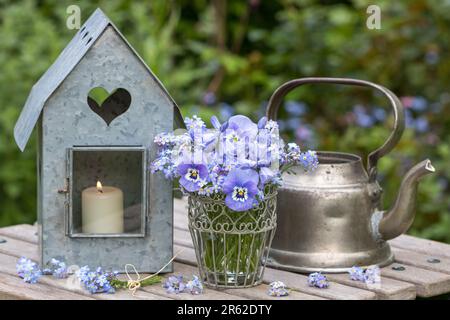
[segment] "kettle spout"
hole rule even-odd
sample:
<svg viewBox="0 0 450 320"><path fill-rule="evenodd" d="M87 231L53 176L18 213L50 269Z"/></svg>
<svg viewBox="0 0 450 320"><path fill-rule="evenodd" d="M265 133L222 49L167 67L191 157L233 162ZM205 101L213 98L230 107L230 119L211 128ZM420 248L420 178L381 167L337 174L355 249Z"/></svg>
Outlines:
<svg viewBox="0 0 450 320"><path fill-rule="evenodd" d="M379 232L384 240L390 240L406 232L412 224L415 216L416 206L416 197L418 182L422 177L435 171L435 169L432 165L430 160L427 159L419 163L409 170L405 176L401 184L398 196L392 208L384 213L379 225Z"/></svg>

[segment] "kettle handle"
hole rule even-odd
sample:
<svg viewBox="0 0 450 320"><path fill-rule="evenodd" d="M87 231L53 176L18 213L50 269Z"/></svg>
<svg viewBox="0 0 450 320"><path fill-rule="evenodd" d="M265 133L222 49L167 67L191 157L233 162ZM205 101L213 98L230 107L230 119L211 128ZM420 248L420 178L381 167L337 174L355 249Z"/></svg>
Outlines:
<svg viewBox="0 0 450 320"><path fill-rule="evenodd" d="M267 106L266 114L269 119L276 121L279 108L283 99L288 92L297 87L304 84L321 83L341 84L348 85L362 86L376 89L385 95L389 100L393 108L394 114L394 125L391 133L382 146L368 154L367 169L371 181L375 180L377 175L377 171L376 167L378 160L392 150L401 138L405 126L404 113L403 107L398 97L388 89L380 85L367 81L348 78L309 77L291 80L278 87L272 95Z"/></svg>

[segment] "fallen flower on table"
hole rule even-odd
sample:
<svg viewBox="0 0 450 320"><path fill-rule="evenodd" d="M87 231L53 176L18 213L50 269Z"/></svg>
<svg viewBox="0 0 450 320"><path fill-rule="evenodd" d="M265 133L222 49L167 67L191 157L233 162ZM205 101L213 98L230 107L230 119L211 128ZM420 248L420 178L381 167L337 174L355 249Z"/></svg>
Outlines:
<svg viewBox="0 0 450 320"><path fill-rule="evenodd" d="M34 262L24 257L21 257L18 261L16 265L16 269L19 276L20 277L25 281L23 282L31 283L33 284L37 282L40 277L42 276L42 273L37 263Z"/></svg>
<svg viewBox="0 0 450 320"><path fill-rule="evenodd" d="M348 272L351 280L363 282L367 284L381 283L381 273L380 268L376 265L373 266L370 266L364 269L364 268L356 266L353 266Z"/></svg>
<svg viewBox="0 0 450 320"><path fill-rule="evenodd" d="M194 295L198 295L203 293L203 286L198 276L193 275L193 279L185 283L184 283L182 274L177 276L173 275L168 277L162 287L166 289L167 293L173 293L177 294L182 293L190 293Z"/></svg>
<svg viewBox="0 0 450 320"><path fill-rule="evenodd" d="M169 276L169 277L163 285L163 289L164 287L168 293L174 293L176 294L184 292L185 288L185 284L183 281L183 277L184 276L181 275L177 276Z"/></svg>
<svg viewBox="0 0 450 320"><path fill-rule="evenodd" d="M364 269L360 267L356 266L353 266L348 272L351 280L358 281L363 281L364 283Z"/></svg>
<svg viewBox="0 0 450 320"><path fill-rule="evenodd" d="M319 272L317 272L310 274L308 277L308 282L309 286L314 287L320 288L321 289L327 288L329 287L329 283L327 277Z"/></svg>
<svg viewBox="0 0 450 320"><path fill-rule="evenodd" d="M289 295L289 290L285 284L283 282L279 281L275 281L269 284L268 295L271 296L281 297Z"/></svg>
<svg viewBox="0 0 450 320"><path fill-rule="evenodd" d="M69 273L67 267L65 263L54 258L52 258L48 264L47 262L46 268L43 269L42 272L45 275L52 275L56 278L60 279L64 279L68 277Z"/></svg>
<svg viewBox="0 0 450 320"><path fill-rule="evenodd" d="M118 279L118 272L109 272L103 271L101 267L96 268L94 272L88 266L84 266L76 272L76 276L85 289L92 293L114 293L116 289L124 289L128 287L129 282ZM43 275L52 275L56 278L61 279L69 278L69 271L65 263L57 259L53 258L48 262L43 270L41 270L38 264L24 257L21 257L16 264L17 273L25 282L33 284L38 282L39 278ZM140 286L146 286L162 282L162 277L158 276L155 276L148 279L145 279L140 282Z"/></svg>
<svg viewBox="0 0 450 320"><path fill-rule="evenodd" d="M194 295L198 295L203 293L203 286L201 282L197 276L193 275L193 279L189 281L186 285L186 289L189 290L190 293Z"/></svg>
<svg viewBox="0 0 450 320"><path fill-rule="evenodd" d="M94 271L90 270L89 266L85 266L81 268L76 272L77 277L84 287L86 289L92 294L97 293L115 293L115 289L110 282L117 277L118 272L104 272L100 266Z"/></svg>
<svg viewBox="0 0 450 320"><path fill-rule="evenodd" d="M368 284L380 283L381 281L381 273L380 268L376 265L368 267L365 271L365 283Z"/></svg>

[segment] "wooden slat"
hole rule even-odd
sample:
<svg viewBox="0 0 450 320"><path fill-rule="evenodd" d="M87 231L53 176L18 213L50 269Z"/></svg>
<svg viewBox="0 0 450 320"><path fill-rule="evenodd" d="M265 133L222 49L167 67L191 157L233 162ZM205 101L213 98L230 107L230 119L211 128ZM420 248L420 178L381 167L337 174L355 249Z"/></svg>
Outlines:
<svg viewBox="0 0 450 320"><path fill-rule="evenodd" d="M293 273L285 271L266 268L263 279L263 282L267 284L273 281L282 281L290 288L304 294L312 295L328 299L339 300L347 300L356 299L365 300L376 299L376 294L369 291L342 285L333 281L328 289L321 289L309 287L307 283L307 276ZM175 251L177 252L181 251L176 260L186 264L196 266L197 262L193 248L180 246L175 241Z"/></svg>
<svg viewBox="0 0 450 320"><path fill-rule="evenodd" d="M11 275L15 275L15 265L17 257L21 256L20 252L26 247L29 255L26 256L36 261L37 257L37 247L35 243L29 243L16 239L4 236L8 234L20 239L21 238L33 241L33 237L30 237L30 233L36 230L34 226L26 225L10 227L0 229L0 234L8 241L0 249L4 252L15 256L16 258L10 257L9 263L5 263L3 269L0 265L0 272L5 272L10 271ZM96 294L94 298L109 299L181 299L185 300L194 299L245 299L238 295L233 295L229 293L220 293L209 289L204 295L194 296L187 294L171 294L166 292L161 285L156 285L143 288L135 293L135 298L128 292L121 290L117 291L114 295L102 294ZM88 294L84 289L73 287L68 288L65 284L66 282L48 277L42 277L40 282L61 288L78 292ZM181 266L181 264L175 264L175 271L178 273ZM197 269L192 268L191 274L195 273ZM3 261L2 255L0 255L0 261ZM34 242L38 239L34 237ZM36 251L33 256L33 250ZM143 273L142 277L146 276ZM4 269L9 267L9 269Z"/></svg>
<svg viewBox="0 0 450 320"><path fill-rule="evenodd" d="M1 238L7 241L4 243L0 243L0 253L17 257L23 256L32 260L37 261L39 260L37 245L27 242L20 240L15 239L5 236L2 233ZM1 231L3 229L0 229L0 233Z"/></svg>
<svg viewBox="0 0 450 320"><path fill-rule="evenodd" d="M408 250L393 248L393 251L395 255L395 259L397 263L419 267L423 269L439 272L447 274L450 274L450 259L443 257L436 258L436 255L431 255L415 252ZM437 263L432 263L427 260L431 259L437 259L440 261Z"/></svg>
<svg viewBox="0 0 450 320"><path fill-rule="evenodd" d="M3 228L0 229L0 238L1 236L2 235L7 236L14 239L17 239L31 243L37 243L38 241L37 230L36 226L31 225L27 224L21 224L19 225L10 226Z"/></svg>
<svg viewBox="0 0 450 320"><path fill-rule="evenodd" d="M91 300L92 298L83 295L68 291L62 290L39 283L33 284L28 284L18 277L0 273L0 299L15 299L38 300L57 300L55 299L64 300Z"/></svg>
<svg viewBox="0 0 450 320"><path fill-rule="evenodd" d="M315 295L329 299L342 299L346 300L353 299L359 299L363 300L368 299L374 299L379 298L375 293L352 286L343 285L334 281L329 289L321 289L309 287L307 283L307 276L270 268L266 268L265 274L263 280L266 283L279 280L285 282L291 288L303 293ZM187 231L187 218L179 218L182 216L186 215L185 202L176 200L175 201L174 209L175 207L175 227L174 232L175 244L181 247L188 248L193 248L191 237L189 231ZM192 254L189 255L189 259L186 259L182 262L186 263L196 265L195 255L192 249ZM409 286L408 290L412 290L414 287ZM405 296L411 296L411 294L405 294ZM186 252L185 257L188 256Z"/></svg>
<svg viewBox="0 0 450 320"><path fill-rule="evenodd" d="M223 299L219 297L225 293L239 296L250 299L279 299L279 297L271 297L267 295L268 285L264 284L259 285L259 286L242 289L231 289L219 290L217 299ZM286 297L286 299L295 300L323 300L323 298L302 293L294 291L292 291L289 298ZM198 275L198 268L184 264L176 264L177 270L183 274L186 275L194 274ZM211 289L206 289L211 292Z"/></svg>
<svg viewBox="0 0 450 320"><path fill-rule="evenodd" d="M446 293L450 291L450 275L432 271L408 265L403 265L406 269L402 271L397 271L392 269L393 266L400 265L396 263L392 266L384 267L381 271L383 276L394 279L411 283L416 286L417 296L422 297L430 297Z"/></svg>
<svg viewBox="0 0 450 320"><path fill-rule="evenodd" d="M384 277L382 271L381 283L379 284L369 286L362 282L358 281L354 281L350 279L348 274L332 274L326 275L329 279L342 284L363 289L375 292L378 299L387 300L411 300L416 298L416 288L413 284Z"/></svg>
<svg viewBox="0 0 450 320"><path fill-rule="evenodd" d="M98 294L92 295L80 286L77 280L72 276L67 279L62 280L53 278L52 276L44 276L39 279L39 283L70 292L74 292L85 296L89 299L114 300L138 299L153 300L167 299L166 298L151 294L138 292L135 297L125 291L119 290L114 295L110 294ZM7 242L0 245L0 270L0 274L6 274L17 278L15 266L17 262L18 257L22 256L20 249L26 247L30 254L25 256L35 261L37 257L37 245L14 239L8 237L2 236L3 238L7 239ZM36 284L28 284L28 287L32 287ZM34 247L34 254L31 252Z"/></svg>
<svg viewBox="0 0 450 320"><path fill-rule="evenodd" d="M152 293L156 295L165 297L177 300L215 300L219 299L224 300L245 300L245 298L239 295L236 295L231 292L229 293L224 293L213 290L205 287L204 293L200 295L192 295L187 293L183 293L179 294L169 293L160 285L152 286L142 287L142 290L148 292ZM175 262L174 267L175 272L173 274L178 275L183 275L186 282L193 274L198 275L198 269ZM172 274L168 274L164 276L167 277Z"/></svg>
<svg viewBox="0 0 450 320"><path fill-rule="evenodd" d="M405 254L400 252L398 262L407 261L410 266L404 271L395 271L389 266L382 269L382 282L380 286L372 286L368 287L363 283L350 280L347 275L343 274L337 275L329 275L329 279L345 285L370 290L377 294L377 298L382 299L414 299L414 289L417 295L423 297L427 297L444 293L450 291L450 287L448 287L447 275L441 272L448 273L445 259L440 266L418 263L421 257L415 256L414 259ZM450 256L450 246L433 241L415 238L410 236L402 236L391 241L392 245L397 248L404 248L440 257ZM183 200L175 200L175 235L176 243L186 247L192 246L187 238L187 215L186 202ZM268 278L272 273L270 267L265 274Z"/></svg>
<svg viewBox="0 0 450 320"><path fill-rule="evenodd" d="M432 256L450 258L450 244L441 243L436 241L418 238L407 235L403 235L394 239L389 241L389 242L393 247L408 250L415 252L422 253Z"/></svg>
<svg viewBox="0 0 450 320"><path fill-rule="evenodd" d="M349 279L348 275L329 275L328 278L339 284L343 285L343 287L348 286L374 292L376 295L377 299L414 299L416 295L415 285L387 278L382 280L382 285L378 288L368 288L367 285L361 282L356 282ZM185 247L192 247L192 241L186 225L182 223L187 223L187 219L180 218L175 220L174 236L176 244ZM304 292L315 293L318 291L314 288L302 286L298 289ZM344 288L340 288L340 293L345 295L345 299L349 299L348 294L352 295L352 290L344 290ZM175 211L175 217L180 216L184 214L183 210L177 209ZM266 277L269 279L273 272L271 268L268 268L266 272ZM306 280L305 276L295 274L295 277L300 277L306 284ZM327 298L334 299L338 298L334 295L332 296L327 296ZM183 202L179 202L174 205L182 206ZM274 280L280 280L273 277ZM285 277L292 278L285 275Z"/></svg>

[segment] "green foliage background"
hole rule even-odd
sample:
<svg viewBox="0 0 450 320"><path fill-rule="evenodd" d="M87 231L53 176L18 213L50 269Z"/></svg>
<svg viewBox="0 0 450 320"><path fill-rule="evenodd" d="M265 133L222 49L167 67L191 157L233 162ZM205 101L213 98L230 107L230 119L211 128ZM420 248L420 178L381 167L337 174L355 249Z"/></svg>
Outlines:
<svg viewBox="0 0 450 320"><path fill-rule="evenodd" d="M34 135L24 153L20 153L13 140L13 127L32 86L56 58L77 30L66 29L67 5L80 5L83 22L96 7L101 7L115 23L161 80L181 107L184 116L198 114L207 119L211 114L229 112L247 114L255 119L263 114L265 104L276 87L290 79L308 76L327 76L360 78L384 85L401 97L421 97L427 109L420 114L412 112L413 120L419 117L427 123L427 130L416 130L413 125L407 129L400 143L391 154L380 161L379 170L385 192L386 205L391 204L404 172L415 163L429 156L438 172L424 179L419 188L418 214L410 233L450 243L450 192L448 181L450 174L450 63L449 54L450 22L450 0L385 1L367 0L340 1L298 0L265 1L259 0L222 0L142 1L120 0L96 1L34 0L0 0L0 226L21 223L33 223L36 218L36 143ZM313 139L299 142L319 149L345 151L366 155L381 144L388 135L392 120L389 116L385 123L377 122L375 126L361 126L353 121L352 107L359 105L368 110L375 106L390 111L386 101L368 90L322 85L300 88L288 95L287 100L305 103L307 107L300 120L306 128L313 128ZM380 31L366 28L367 7L372 4L380 5L382 18ZM296 137L292 128L286 130L286 137L292 140ZM285 120L292 116L284 112L279 116ZM207 101L208 95L214 98Z"/></svg>

